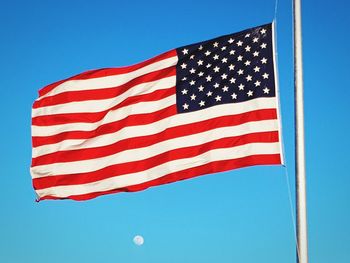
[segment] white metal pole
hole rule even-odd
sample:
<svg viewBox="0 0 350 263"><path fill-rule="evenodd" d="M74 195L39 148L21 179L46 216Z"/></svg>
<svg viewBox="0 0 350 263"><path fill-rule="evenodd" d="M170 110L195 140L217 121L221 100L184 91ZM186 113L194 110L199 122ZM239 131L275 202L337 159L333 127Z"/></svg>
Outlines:
<svg viewBox="0 0 350 263"><path fill-rule="evenodd" d="M294 38L294 73L295 95L295 144L296 152L295 150L296 168L296 193L297 237L297 247L298 251L297 258L297 262L302 263L308 263L308 250L307 227L307 218L306 195L306 186L305 163L304 131L304 118L303 95L303 77L302 54L302 35L301 12L301 0L294 0L293 4Z"/></svg>

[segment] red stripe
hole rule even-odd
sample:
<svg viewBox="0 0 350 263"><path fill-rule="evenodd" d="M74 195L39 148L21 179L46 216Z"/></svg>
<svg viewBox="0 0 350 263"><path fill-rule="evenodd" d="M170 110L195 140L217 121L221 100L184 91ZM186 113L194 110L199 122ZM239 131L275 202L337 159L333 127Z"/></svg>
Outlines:
<svg viewBox="0 0 350 263"><path fill-rule="evenodd" d="M75 102L91 100L97 100L108 99L116 97L120 95L136 85L147 82L150 82L177 75L176 74L176 67L170 67L168 68L152 72L136 78L122 85L115 87L109 88L105 88L90 90L71 91L67 92L60 93L56 95L45 97L39 100L35 101L33 105L33 109L49 106L57 105L71 102Z"/></svg>
<svg viewBox="0 0 350 263"><path fill-rule="evenodd" d="M171 173L167 175L157 179L140 184L117 189L107 191L99 192L95 192L87 194L79 195L74 195L66 197L45 196L41 197L38 201L44 200L55 199L70 199L80 201L91 199L103 195L122 192L134 192L144 190L150 187L171 183L178 181L196 177L202 175L215 173L222 172L245 167L259 165L277 165L281 164L281 159L280 154L268 154L264 155L255 155L231 160L217 161L208 163L204 165L192 168L187 169L177 172Z"/></svg>
<svg viewBox="0 0 350 263"><path fill-rule="evenodd" d="M107 146L96 147L76 150L60 151L55 152L41 156L32 159L32 167L40 165L55 163L67 162L92 159L110 155L127 150L150 146L158 142L202 132L210 130L214 127L217 128L237 125L253 121L276 119L277 117L276 109L265 109L263 110L257 110L241 114L219 117L207 120L169 128L157 134L135 137L128 139L122 140ZM124 126L130 126L126 122Z"/></svg>
<svg viewBox="0 0 350 263"><path fill-rule="evenodd" d="M104 111L99 112L85 113L72 113L58 114L39 116L32 118L32 125L41 126L47 126L64 124L73 123L93 123L102 120L105 116L108 113L112 110L115 110L127 106L142 102L147 102L160 100L175 94L175 87L171 87L173 88L163 89L157 90L153 92L148 94L138 95L126 98L124 101L113 107Z"/></svg>
<svg viewBox="0 0 350 263"><path fill-rule="evenodd" d="M194 157L214 149L230 148L233 147L257 142L266 143L278 142L279 139L277 130L270 132L265 132L248 134L240 136L236 136L219 139L199 145L175 149L154 156L143 160L131 162L112 165L104 168L97 171L85 173L59 175L33 179L33 184L35 189L42 189L55 186L84 184L122 175L144 171L165 163L175 160Z"/></svg>
<svg viewBox="0 0 350 263"><path fill-rule="evenodd" d="M32 144L34 148L40 146L52 144L60 142L64 140L73 139L88 139L99 136L116 132L124 128L126 123L130 126L141 125L146 125L151 123L156 122L176 114L177 110L175 105L173 105L168 107L152 113L139 114L135 115L129 115L126 117L124 119L98 126L95 130L87 131L74 131L64 132L56 135L48 136L32 136Z"/></svg>
<svg viewBox="0 0 350 263"><path fill-rule="evenodd" d="M148 60L138 63L134 65L130 66L115 68L107 68L87 71L69 78L51 84L39 90L39 97L43 96L64 82L71 80L81 80L108 76L122 74L131 72L151 64L162 60L176 56L176 50L171 50Z"/></svg>

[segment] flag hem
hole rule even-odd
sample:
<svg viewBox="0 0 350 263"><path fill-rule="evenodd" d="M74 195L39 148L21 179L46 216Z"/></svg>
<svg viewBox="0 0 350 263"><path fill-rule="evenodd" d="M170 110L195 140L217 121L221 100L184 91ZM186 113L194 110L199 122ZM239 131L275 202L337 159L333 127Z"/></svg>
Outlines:
<svg viewBox="0 0 350 263"><path fill-rule="evenodd" d="M278 125L278 130L280 145L281 165L285 166L285 158L283 141L282 128L281 110L280 99L279 82L279 78L277 64L278 58L276 50L277 50L276 33L276 22L277 21L273 20L272 25L272 46L273 56L272 54L273 59L275 83L275 92L277 103L276 101L276 106Z"/></svg>

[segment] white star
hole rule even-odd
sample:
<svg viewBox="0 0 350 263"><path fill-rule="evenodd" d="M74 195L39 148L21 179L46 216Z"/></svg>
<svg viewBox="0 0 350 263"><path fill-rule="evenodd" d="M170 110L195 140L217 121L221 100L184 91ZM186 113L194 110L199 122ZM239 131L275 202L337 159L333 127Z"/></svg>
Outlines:
<svg viewBox="0 0 350 263"><path fill-rule="evenodd" d="M237 99L237 95L238 94L234 93L231 95L232 99Z"/></svg>
<svg viewBox="0 0 350 263"><path fill-rule="evenodd" d="M204 72L199 72L198 75L200 77L204 75Z"/></svg>
<svg viewBox="0 0 350 263"><path fill-rule="evenodd" d="M206 66L206 68L210 68L212 65L208 63Z"/></svg>
<svg viewBox="0 0 350 263"><path fill-rule="evenodd" d="M242 61L243 57L241 55L237 57L237 61Z"/></svg>
<svg viewBox="0 0 350 263"><path fill-rule="evenodd" d="M251 63L248 59L244 64L247 66L249 66Z"/></svg>
<svg viewBox="0 0 350 263"><path fill-rule="evenodd" d="M253 37L253 42L256 43L258 42L258 38L256 36L254 39Z"/></svg>
<svg viewBox="0 0 350 263"><path fill-rule="evenodd" d="M218 88L219 86L218 82L217 84L216 82L213 86L214 88Z"/></svg>
<svg viewBox="0 0 350 263"><path fill-rule="evenodd" d="M205 102L201 100L199 103L200 107L201 107L205 106Z"/></svg>
<svg viewBox="0 0 350 263"><path fill-rule="evenodd" d="M190 83L191 86L195 85L195 81L193 80L191 80Z"/></svg>
<svg viewBox="0 0 350 263"><path fill-rule="evenodd" d="M207 56L209 56L211 53L208 49L204 54Z"/></svg>
<svg viewBox="0 0 350 263"><path fill-rule="evenodd" d="M188 49L183 49L182 51L183 55L189 54L188 53Z"/></svg>
<svg viewBox="0 0 350 263"><path fill-rule="evenodd" d="M225 73L221 75L222 80L223 79L227 79L227 73L226 75Z"/></svg>
<svg viewBox="0 0 350 263"><path fill-rule="evenodd" d="M236 79L235 78L231 78L230 81L231 85L232 84L236 82Z"/></svg>
<svg viewBox="0 0 350 263"><path fill-rule="evenodd" d="M225 46L224 45L221 49L222 51L226 50L227 47Z"/></svg>
<svg viewBox="0 0 350 263"><path fill-rule="evenodd" d="M214 71L215 72L219 72L220 68L217 66L213 69Z"/></svg>
<svg viewBox="0 0 350 263"><path fill-rule="evenodd" d="M246 80L248 81L252 81L252 76L251 75L247 75Z"/></svg>
<svg viewBox="0 0 350 263"><path fill-rule="evenodd" d="M212 96L212 92L210 91L206 94L208 97Z"/></svg>
<svg viewBox="0 0 350 263"><path fill-rule="evenodd" d="M245 47L245 51L248 52L252 49L251 48L249 45Z"/></svg>
<svg viewBox="0 0 350 263"><path fill-rule="evenodd" d="M266 33L266 29L262 29L260 32L261 34L265 34Z"/></svg>
<svg viewBox="0 0 350 263"><path fill-rule="evenodd" d="M255 72L259 72L260 71L260 67L256 66L254 69Z"/></svg>
<svg viewBox="0 0 350 263"><path fill-rule="evenodd" d="M181 81L186 81L188 79L185 77L181 79L183 80Z"/></svg>
<svg viewBox="0 0 350 263"><path fill-rule="evenodd" d="M213 42L213 47L218 47L218 44L220 43L216 42L214 44Z"/></svg>
<svg viewBox="0 0 350 263"><path fill-rule="evenodd" d="M240 74L241 76L244 72L244 70L240 69L238 71L239 76Z"/></svg>
<svg viewBox="0 0 350 263"><path fill-rule="evenodd" d="M248 97L253 96L253 91L249 90L247 93Z"/></svg>
<svg viewBox="0 0 350 263"><path fill-rule="evenodd" d="M213 58L214 60L218 60L219 58L219 56L217 54L213 56Z"/></svg>
<svg viewBox="0 0 350 263"><path fill-rule="evenodd" d="M262 64L266 64L267 63L267 59L264 57L265 58L261 59Z"/></svg>
<svg viewBox="0 0 350 263"><path fill-rule="evenodd" d="M192 70L188 71L192 74L193 74L197 71L193 68L190 69Z"/></svg>
<svg viewBox="0 0 350 263"><path fill-rule="evenodd" d="M243 42L239 40L237 43L237 46L242 46Z"/></svg>
<svg viewBox="0 0 350 263"><path fill-rule="evenodd" d="M186 102L185 104L183 104L184 111L185 110L187 110L189 106Z"/></svg>
<svg viewBox="0 0 350 263"><path fill-rule="evenodd" d="M257 81L254 83L256 87L260 86L261 82L259 81Z"/></svg>
<svg viewBox="0 0 350 263"><path fill-rule="evenodd" d="M239 88L239 90L244 90L244 86L245 87L242 83L238 86Z"/></svg>
<svg viewBox="0 0 350 263"><path fill-rule="evenodd" d="M249 32L248 34L245 35L245 38L251 37L250 36Z"/></svg>
<svg viewBox="0 0 350 263"><path fill-rule="evenodd" d="M231 38L227 41L231 44L234 42L234 39Z"/></svg>
<svg viewBox="0 0 350 263"><path fill-rule="evenodd" d="M203 46L201 44L200 47L197 49L202 50L203 48Z"/></svg>
<svg viewBox="0 0 350 263"><path fill-rule="evenodd" d="M204 89L204 87L202 85L198 87L199 91L203 91Z"/></svg>
<svg viewBox="0 0 350 263"><path fill-rule="evenodd" d="M227 58L224 58L220 61L222 61L222 63L227 63Z"/></svg>
<svg viewBox="0 0 350 263"><path fill-rule="evenodd" d="M231 50L229 53L230 55L234 55L235 54L235 50Z"/></svg>
<svg viewBox="0 0 350 263"><path fill-rule="evenodd" d="M181 91L183 95L187 94L188 90L184 89Z"/></svg>
<svg viewBox="0 0 350 263"><path fill-rule="evenodd" d="M229 65L229 70L234 70L235 66L232 64Z"/></svg>
<svg viewBox="0 0 350 263"><path fill-rule="evenodd" d="M190 58L190 59L194 59L195 55L191 55Z"/></svg>
<svg viewBox="0 0 350 263"><path fill-rule="evenodd" d="M263 90L265 94L269 94L270 88L269 90L266 86Z"/></svg>
<svg viewBox="0 0 350 263"><path fill-rule="evenodd" d="M266 43L263 43L259 46L263 49L265 49L267 45Z"/></svg>
<svg viewBox="0 0 350 263"><path fill-rule="evenodd" d="M253 54L254 57L257 57L259 54L259 52L255 51Z"/></svg>
<svg viewBox="0 0 350 263"><path fill-rule="evenodd" d="M207 82L209 82L213 79L212 78L209 74L206 78Z"/></svg>
<svg viewBox="0 0 350 263"><path fill-rule="evenodd" d="M200 60L197 62L198 66L203 65L203 61L201 60Z"/></svg>
<svg viewBox="0 0 350 263"><path fill-rule="evenodd" d="M185 69L187 66L188 65L184 63L180 65L182 69Z"/></svg>
<svg viewBox="0 0 350 263"><path fill-rule="evenodd" d="M218 101L216 102L221 101L221 95L220 97L219 95L215 97L215 100Z"/></svg>
<svg viewBox="0 0 350 263"><path fill-rule="evenodd" d="M227 92L229 88L228 86L225 86L222 88L223 92Z"/></svg>
<svg viewBox="0 0 350 263"><path fill-rule="evenodd" d="M195 100L196 96L197 95L193 94L190 96L191 100Z"/></svg>
<svg viewBox="0 0 350 263"><path fill-rule="evenodd" d="M264 79L268 79L269 75L270 74L265 73L262 75Z"/></svg>

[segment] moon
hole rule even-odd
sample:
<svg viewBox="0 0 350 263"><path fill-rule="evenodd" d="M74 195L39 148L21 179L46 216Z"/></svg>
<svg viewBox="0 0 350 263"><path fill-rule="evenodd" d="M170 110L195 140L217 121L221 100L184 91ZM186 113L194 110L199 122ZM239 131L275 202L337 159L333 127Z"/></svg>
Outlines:
<svg viewBox="0 0 350 263"><path fill-rule="evenodd" d="M137 235L133 238L133 243L134 241L135 245L139 246L143 245L144 241L144 239L141 235Z"/></svg>

